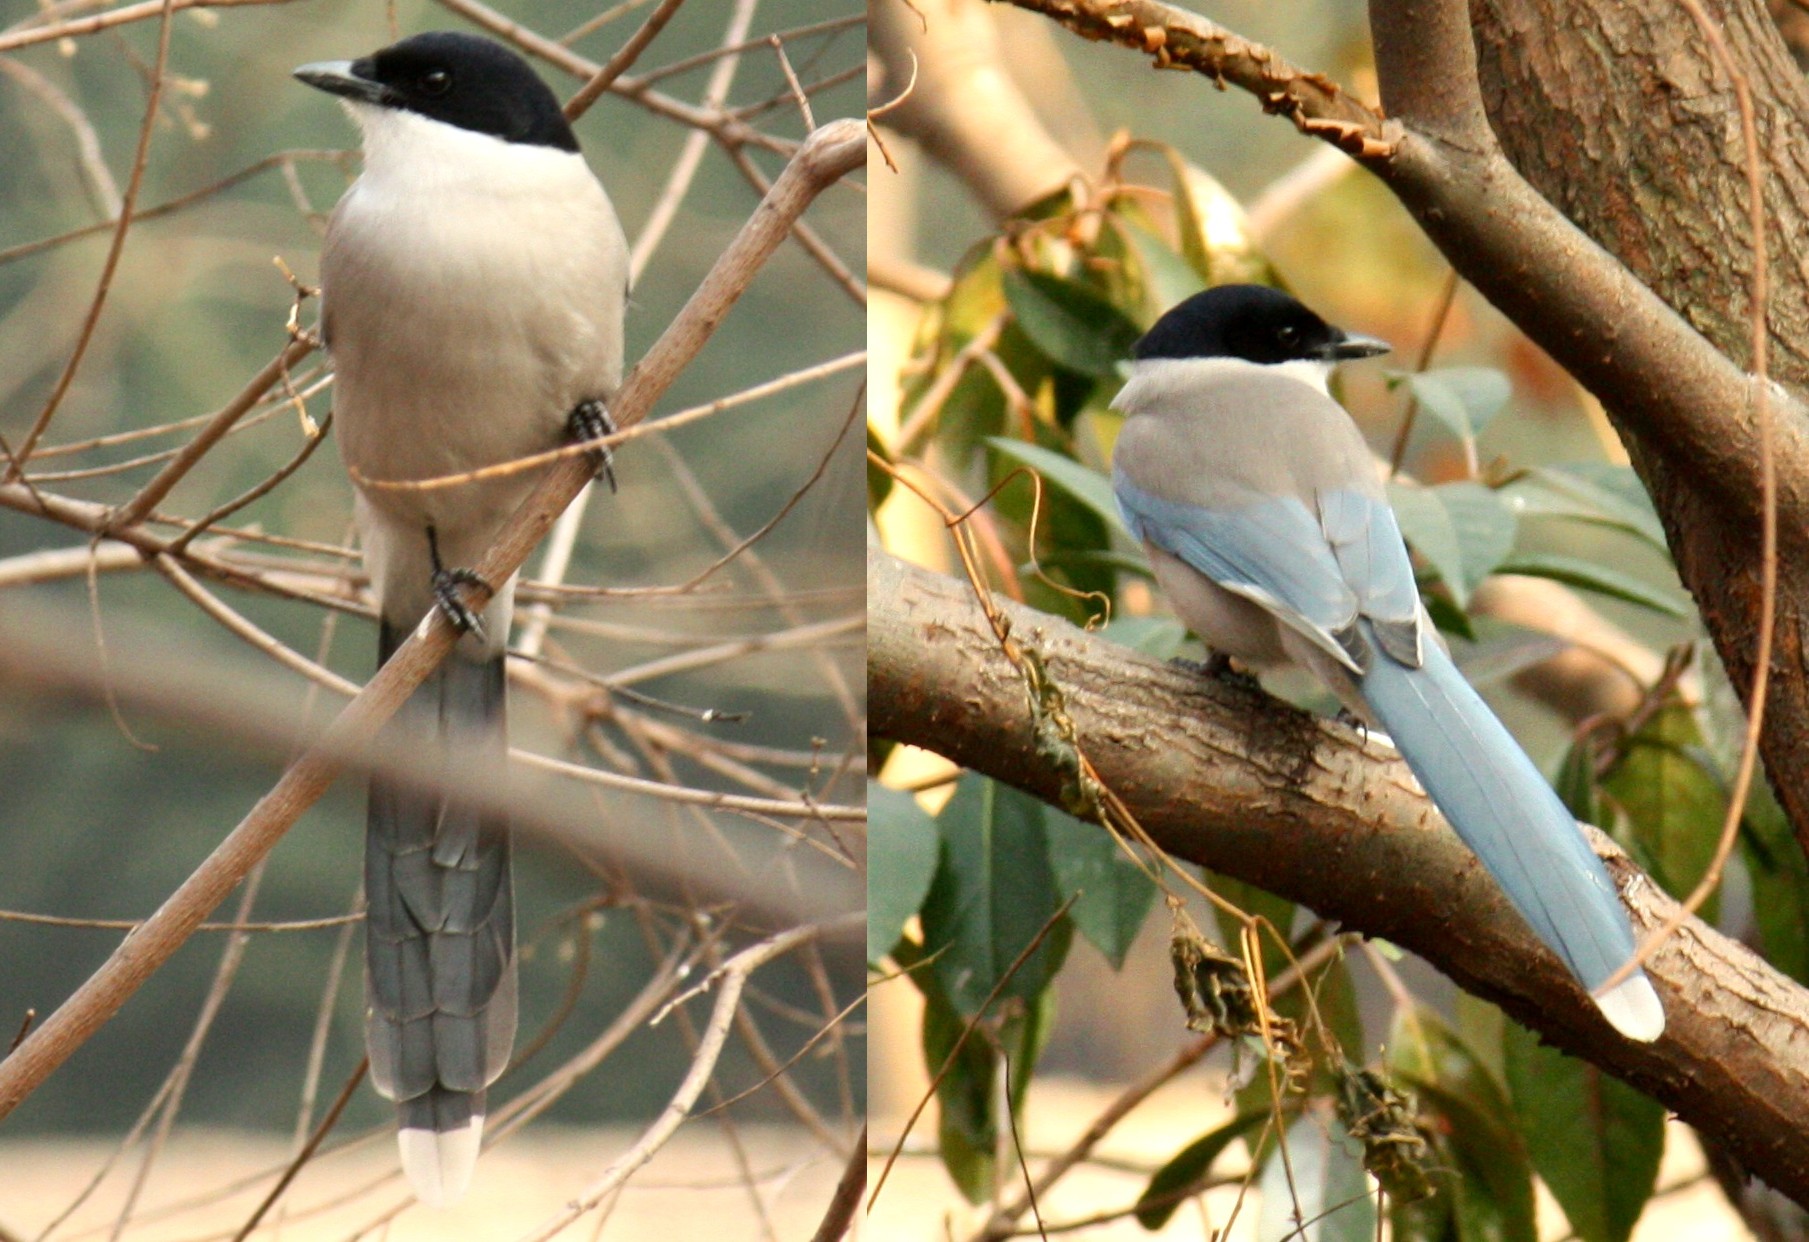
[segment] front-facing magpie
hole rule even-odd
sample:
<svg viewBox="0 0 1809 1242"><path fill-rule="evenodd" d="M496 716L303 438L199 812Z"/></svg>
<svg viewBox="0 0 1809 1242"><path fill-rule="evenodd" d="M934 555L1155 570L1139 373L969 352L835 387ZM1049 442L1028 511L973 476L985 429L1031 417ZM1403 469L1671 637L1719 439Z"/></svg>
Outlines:
<svg viewBox="0 0 1809 1242"><path fill-rule="evenodd" d="M386 660L432 609L441 609L464 633L454 652L397 714L409 737L437 737L436 759L462 787L501 785L506 776L505 669L515 579L496 585L486 604L473 609L474 566L541 475L533 470L422 491L385 485L467 473L611 430L607 408L621 380L628 260L622 229L552 92L519 56L487 38L445 32L416 35L357 60L309 64L294 71L301 81L340 97L363 134L364 170L333 211L321 260L322 330L335 370L333 411L342 455L355 483L355 520L380 617L379 662ZM367 1044L375 1087L398 1105L401 1161L419 1199L436 1207L457 1201L467 1189L480 1144L486 1090L508 1063L516 1026L516 974L507 818L425 783L379 773L370 782L365 867L367 914Z"/></svg>

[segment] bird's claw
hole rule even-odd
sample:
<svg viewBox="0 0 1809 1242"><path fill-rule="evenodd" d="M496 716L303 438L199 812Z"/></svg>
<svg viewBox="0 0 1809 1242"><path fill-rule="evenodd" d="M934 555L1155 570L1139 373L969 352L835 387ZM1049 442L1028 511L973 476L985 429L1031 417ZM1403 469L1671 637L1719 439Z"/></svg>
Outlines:
<svg viewBox="0 0 1809 1242"><path fill-rule="evenodd" d="M573 407L568 418L568 434L575 443L583 443L599 440L614 434L618 430L603 401L595 398L582 401ZM613 469L613 453L608 445L600 445L591 452L597 464L596 470L607 482L612 493L617 492L617 484Z"/></svg>
<svg viewBox="0 0 1809 1242"><path fill-rule="evenodd" d="M1231 656L1221 651L1209 650L1207 658L1203 661L1195 661L1179 657L1172 658L1168 664L1204 678L1220 681L1249 690L1260 690L1260 680L1253 675L1236 667Z"/></svg>
<svg viewBox="0 0 1809 1242"><path fill-rule="evenodd" d="M481 641L485 638L485 628L480 614L465 603L460 589L464 587L474 587L490 593L492 589L484 579L471 570L436 568L432 578L432 588L436 607L458 633L473 635Z"/></svg>
<svg viewBox="0 0 1809 1242"><path fill-rule="evenodd" d="M432 569L431 588L436 607L458 633L473 635L481 641L485 638L485 628L480 614L465 603L460 588L469 587L480 590L488 597L494 595L494 588L473 570L466 568L449 568L444 565L440 553L436 529L429 524L426 531Z"/></svg>

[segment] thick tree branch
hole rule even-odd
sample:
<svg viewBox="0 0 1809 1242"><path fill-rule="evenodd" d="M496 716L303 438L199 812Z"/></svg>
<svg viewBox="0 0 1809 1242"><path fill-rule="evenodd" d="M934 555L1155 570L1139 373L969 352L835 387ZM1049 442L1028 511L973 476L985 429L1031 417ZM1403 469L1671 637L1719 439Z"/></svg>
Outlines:
<svg viewBox="0 0 1809 1242"><path fill-rule="evenodd" d="M1745 355L1724 309L1713 341L1672 308L1701 304L1684 295L1700 266L1640 246L1637 235L1603 226L1599 234L1624 248L1625 263L1577 226L1515 168L1490 127L1467 0L1372 0L1371 20L1383 101L1392 117L1351 121L1388 140L1356 157L1392 190L1462 275L1603 402L1661 513L1681 577L1695 596L1721 659L1743 697L1751 689L1758 611L1760 496L1756 380L1731 359ZM1493 98L1522 147L1535 147L1553 125L1577 120L1557 109L1526 116L1512 111L1538 78L1520 63L1528 27L1554 46L1541 65L1597 56L1601 74L1626 76L1624 113L1650 112L1652 99L1677 100L1670 112L1726 118L1732 105L1706 50L1678 32L1694 29L1667 6L1662 18L1639 5L1597 7L1563 0L1500 2L1477 7L1494 24ZM1768 774L1806 852L1809 847L1809 716L1809 409L1780 387L1770 397L1781 547L1774 665L1762 744ZM1218 82L1234 82L1295 117L1339 119L1318 80L1174 7L1151 0L1012 0L1092 37L1111 39L1167 65L1185 43L1188 66ZM1778 37L1753 4L1730 0L1727 32L1734 54L1757 67L1769 173L1799 199L1809 193L1809 169L1799 169L1802 85L1778 85ZM1726 241L1742 229L1702 201L1722 199L1738 143L1714 128L1722 163L1670 161L1661 197L1690 227ZM1616 199L1609 189L1630 179L1625 162L1595 158L1591 137L1565 160L1548 162L1544 187L1583 183L1573 210ZM1746 287L1734 263L1724 259L1712 283L1718 307L1738 306ZM1786 264L1779 298L1792 303L1809 294L1801 269ZM1785 378L1809 385L1809 368L1785 368ZM1646 146L1665 146L1668 130L1642 136ZM1713 325L1717 318L1693 309L1691 319ZM1352 149L1348 132L1323 132ZM1602 91L1593 77L1575 95ZM1298 74L1298 87L1271 81ZM1594 25L1618 22L1612 37ZM1783 212L1783 238L1795 216Z"/></svg>
<svg viewBox="0 0 1809 1242"><path fill-rule="evenodd" d="M1616 1037L1553 956L1537 943L1475 860L1439 818L1392 751L1256 693L1154 663L1046 615L1000 601L1018 641L1038 650L1065 697L1083 749L1103 778L1169 853L1264 887L1351 927L1410 948L1553 1043L1644 1090L1736 1152L1749 1170L1800 1201L1809 1201L1809 1139L1800 1122L1809 1112L1809 994L1743 947L1692 919L1647 966L1668 1010L1668 1031L1654 1046L1636 1045ZM868 551L870 696L875 734L927 748L1057 803L1063 778L1037 751L1024 680L1002 654L967 585ZM1677 907L1599 834L1593 841L1621 885L1638 926L1652 927Z"/></svg>
<svg viewBox="0 0 1809 1242"><path fill-rule="evenodd" d="M922 0L910 7L893 0L868 6L871 50L883 70L876 78L868 106L885 108L883 123L918 142L931 157L959 174L992 216L1002 220L1062 186L1081 171L1075 161L1047 131L1004 70L997 33L986 10L960 0Z"/></svg>

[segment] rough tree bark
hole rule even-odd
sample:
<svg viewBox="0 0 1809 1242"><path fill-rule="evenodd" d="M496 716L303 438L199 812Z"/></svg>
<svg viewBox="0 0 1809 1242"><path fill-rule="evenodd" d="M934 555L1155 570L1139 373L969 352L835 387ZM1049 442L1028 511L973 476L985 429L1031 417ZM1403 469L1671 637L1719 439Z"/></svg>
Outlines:
<svg viewBox="0 0 1809 1242"><path fill-rule="evenodd" d="M1388 750L1253 690L1200 678L1084 633L1062 620L999 600L1017 641L1039 652L1067 707L1086 755L1163 849L1307 905L1319 914L1410 948L1550 1041L1643 1089L1736 1154L1746 1169L1802 1202L1809 1194L1809 994L1747 949L1691 919L1647 967L1667 1006L1668 1031L1655 1045L1619 1039L1549 951L1543 949ZM1004 656L968 585L868 550L869 679L873 733L919 745L1059 804L1063 777L1038 744L1024 678ZM1677 907L1600 834L1595 839L1640 925L1653 927Z"/></svg>
<svg viewBox="0 0 1809 1242"><path fill-rule="evenodd" d="M1563 0L1484 0L1471 6L1481 97L1504 154L1537 190L1665 300L1727 357L1749 366L1748 285L1753 253L1747 218L1745 158L1735 94L1694 23L1676 3L1599 5ZM1809 90L1764 4L1724 0L1710 7L1751 92L1766 178L1765 198L1773 288L1768 310L1772 375L1799 390L1809 387L1809 284L1799 252L1809 221ZM1604 402L1661 514L1682 579L1690 587L1729 674L1743 691L1752 681L1758 609L1757 531L1744 514L1730 511L1692 462L1665 450L1620 401ZM1787 554L1781 560L1777 639L1764 751L1769 773L1801 841L1809 839L1809 691L1804 674L1804 621L1809 612L1809 556Z"/></svg>

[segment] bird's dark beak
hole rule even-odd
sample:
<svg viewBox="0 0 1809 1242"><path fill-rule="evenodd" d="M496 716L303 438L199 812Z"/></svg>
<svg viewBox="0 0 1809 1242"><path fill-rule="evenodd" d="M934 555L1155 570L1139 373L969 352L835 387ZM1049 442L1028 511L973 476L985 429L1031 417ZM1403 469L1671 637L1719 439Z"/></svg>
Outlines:
<svg viewBox="0 0 1809 1242"><path fill-rule="evenodd" d="M306 84L331 94L358 101L380 105L384 100L385 87L379 83L362 74L360 70L369 71L369 61L331 61L307 64L294 70L292 76Z"/></svg>
<svg viewBox="0 0 1809 1242"><path fill-rule="evenodd" d="M1373 337L1347 334L1326 346L1324 353L1325 361L1338 362L1390 353L1392 347L1389 343Z"/></svg>

